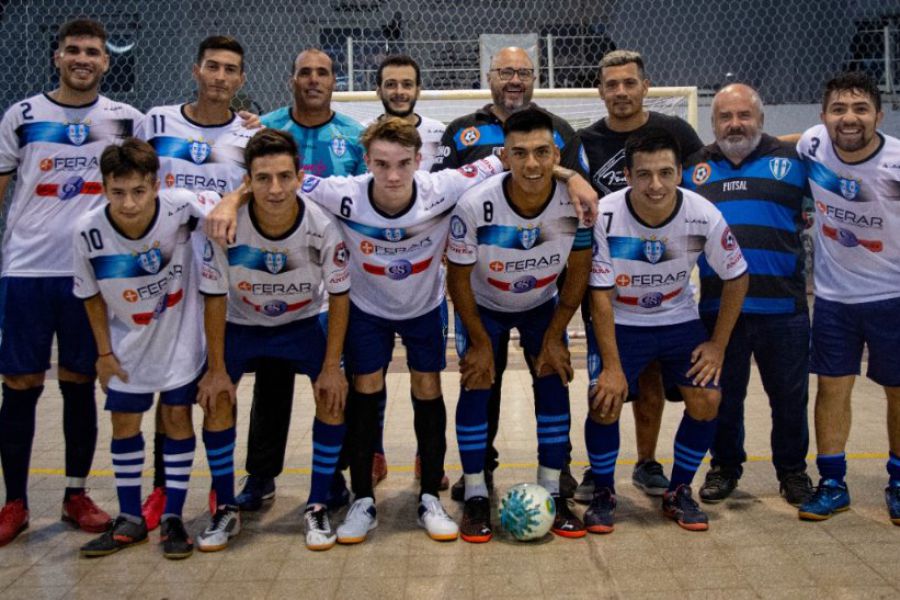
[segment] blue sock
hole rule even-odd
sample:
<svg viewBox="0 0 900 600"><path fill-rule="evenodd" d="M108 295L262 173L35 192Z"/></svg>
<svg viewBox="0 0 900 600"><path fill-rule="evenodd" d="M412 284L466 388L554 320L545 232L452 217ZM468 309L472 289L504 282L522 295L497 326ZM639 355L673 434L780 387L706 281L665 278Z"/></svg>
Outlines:
<svg viewBox="0 0 900 600"><path fill-rule="evenodd" d="M40 386L23 390L14 390L3 383L2 388L2 405L0 405L0 458L2 462L3 474L6 490L6 502L22 499L27 507L27 483L36 419L36 404L44 388Z"/></svg>
<svg viewBox="0 0 900 600"><path fill-rule="evenodd" d="M456 414L456 430L458 446L464 473L469 474L481 473L484 469L488 434L487 405L491 390L468 390L462 389L460 393Z"/></svg>
<svg viewBox="0 0 900 600"><path fill-rule="evenodd" d="M306 504L325 504L329 496L329 491L339 459L346 430L346 424L327 424L316 418L313 423L312 436L313 453L312 460L311 490Z"/></svg>
<svg viewBox="0 0 900 600"><path fill-rule="evenodd" d="M614 477L616 462L620 447L620 434L619 421L609 424L598 423L588 416L585 423L585 435L586 445L596 489L607 487L615 494Z"/></svg>
<svg viewBox="0 0 900 600"><path fill-rule="evenodd" d="M535 395L538 445L538 459L539 465L553 469L561 469L565 465L569 440L570 420L568 389L563 385L559 376L555 374L539 378L534 381L534 391Z"/></svg>
<svg viewBox="0 0 900 600"><path fill-rule="evenodd" d="M137 519L141 519L141 479L144 461L144 440L142 434L139 433L133 437L121 439L112 439L111 447L112 462L121 514L132 516Z"/></svg>
<svg viewBox="0 0 900 600"><path fill-rule="evenodd" d="M236 435L235 426L228 429L214 432L203 429L202 435L212 479L212 488L215 489L217 505L235 505L234 484L234 454Z"/></svg>
<svg viewBox="0 0 900 600"><path fill-rule="evenodd" d="M710 447L716 430L716 420L700 421L694 419L685 411L675 437L674 450L675 460L669 487L669 491L673 491L681 485L690 485L698 468Z"/></svg>
<svg viewBox="0 0 900 600"><path fill-rule="evenodd" d="M385 418L387 398L386 392L379 399L379 403L378 407L379 413L378 429L374 445L373 446L373 453L385 454L383 440Z"/></svg>
<svg viewBox="0 0 900 600"><path fill-rule="evenodd" d="M844 483L844 479L847 475L847 455L842 452L835 454L816 454L816 466L819 467L819 476L823 479L832 479L840 483Z"/></svg>
<svg viewBox="0 0 900 600"><path fill-rule="evenodd" d="M900 456L891 452L889 454L889 459L887 465L887 469L889 476L889 483L892 485L900 483Z"/></svg>
<svg viewBox="0 0 900 600"><path fill-rule="evenodd" d="M181 517L186 496L193 462L196 443L196 438L192 437L182 440L175 440L167 436L164 445L164 460L166 476L166 503L163 516L164 519L172 516Z"/></svg>
<svg viewBox="0 0 900 600"><path fill-rule="evenodd" d="M97 441L97 416L93 382L79 383L60 381L59 385L63 398L63 425L65 441L65 467L67 479L66 497L73 493L83 492L93 459Z"/></svg>

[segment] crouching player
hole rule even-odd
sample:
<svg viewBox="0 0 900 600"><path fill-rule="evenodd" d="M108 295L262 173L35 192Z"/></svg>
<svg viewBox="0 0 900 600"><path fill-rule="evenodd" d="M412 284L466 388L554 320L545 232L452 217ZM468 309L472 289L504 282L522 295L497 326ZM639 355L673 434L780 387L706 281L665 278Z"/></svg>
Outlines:
<svg viewBox="0 0 900 600"><path fill-rule="evenodd" d="M633 391L640 375L651 362L659 360L665 379L678 385L686 407L674 441L675 462L662 505L664 513L685 529L699 531L708 529L708 518L693 499L689 485L712 442L720 398L718 383L725 350L748 287L747 266L740 249L718 209L699 195L677 187L681 179L681 155L677 141L665 130L652 128L632 135L625 144L625 175L630 187L604 197L600 205L601 217L594 226L594 252L591 277L592 297L592 318L604 369L591 396L591 409L585 424L586 445L595 482L593 499L584 517L588 531L607 534L613 530L615 506L614 471L619 449L619 416L625 396L623 377ZM689 276L701 254L718 276L724 280L718 317L710 340L700 319Z"/></svg>
<svg viewBox="0 0 900 600"><path fill-rule="evenodd" d="M201 307L190 234L207 210L220 199L216 193L179 190L159 191L159 160L149 143L130 137L120 146L108 146L99 161L107 203L83 215L75 228L74 295L83 299L98 349L97 373L107 397L105 408L111 412L112 428L111 451L120 511L111 529L81 548L82 556L102 556L147 541L147 525L141 514L141 477L144 461L144 441L141 431L142 415L153 407L154 393L159 392L165 426L164 460L168 493L161 531L164 557L174 559L187 558L194 548L183 524L182 513L196 446L191 414L204 361L204 339L200 323ZM204 421L204 430L212 423L209 417Z"/></svg>
<svg viewBox="0 0 900 600"><path fill-rule="evenodd" d="M244 155L248 171L244 186L250 190L249 202L238 210L235 239L224 249L209 242L203 257L201 289L205 296L205 325L208 344L208 369L200 383L199 402L213 405L216 398L234 398L235 386L243 373L254 370L265 361L276 359L289 362L297 373L307 374L314 383L316 413L312 435L313 448L311 489L304 515L307 548L324 551L334 545L337 538L330 523L326 501L343 442L345 429L343 414L348 385L339 363L349 315L349 257L336 222L317 206L296 196L303 179L297 146L290 134L272 129L262 129L248 141ZM209 529L197 539L201 550L222 549L239 526L237 508L221 501L222 492L216 490L220 504ZM327 338L318 317L328 292ZM231 444L219 459L232 464L234 432L232 420Z"/></svg>

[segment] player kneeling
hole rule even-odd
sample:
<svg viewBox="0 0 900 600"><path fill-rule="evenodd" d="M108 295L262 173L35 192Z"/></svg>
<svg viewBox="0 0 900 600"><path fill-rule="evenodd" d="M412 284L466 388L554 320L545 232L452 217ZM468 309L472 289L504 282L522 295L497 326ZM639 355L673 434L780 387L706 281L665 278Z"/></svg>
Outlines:
<svg viewBox="0 0 900 600"><path fill-rule="evenodd" d="M164 557L175 559L190 557L194 547L181 518L194 456L195 440L190 410L197 396L197 381L204 367L204 340L200 324L201 308L190 234L207 210L220 199L217 194L206 192L199 195L185 190L159 191L159 159L150 145L132 137L119 146L108 146L99 160L107 203L82 216L75 230L74 295L83 299L98 350L96 372L107 397L105 408L111 412L113 435L111 451L120 511L111 529L81 548L82 556L102 556L147 541L147 525L141 515L141 477L144 460L144 442L141 431L142 414L153 406L154 393L159 391L166 434L164 449L167 495L161 534ZM209 414L204 422L204 438L215 421Z"/></svg>

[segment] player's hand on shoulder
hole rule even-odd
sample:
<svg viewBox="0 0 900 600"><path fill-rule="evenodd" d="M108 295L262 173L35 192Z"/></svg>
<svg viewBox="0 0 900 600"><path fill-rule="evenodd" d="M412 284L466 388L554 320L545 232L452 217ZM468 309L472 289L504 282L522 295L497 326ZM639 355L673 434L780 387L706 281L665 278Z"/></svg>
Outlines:
<svg viewBox="0 0 900 600"><path fill-rule="evenodd" d="M128 374L121 366L118 360L114 354L111 353L98 357L95 366L99 382L103 391L108 393L108 383L113 376L117 377L124 383L128 383Z"/></svg>
<svg viewBox="0 0 900 600"><path fill-rule="evenodd" d="M242 127L246 129L256 129L262 127L260 115L244 110L236 112L237 114L242 121Z"/></svg>
<svg viewBox="0 0 900 600"><path fill-rule="evenodd" d="M585 227L591 227L596 219L598 212L598 207L599 197L596 191L584 177L572 170L570 175L566 181L567 189L578 217Z"/></svg>
<svg viewBox="0 0 900 600"><path fill-rule="evenodd" d="M317 404L333 417L338 417L343 414L349 385L340 365L334 366L324 365L313 387Z"/></svg>
<svg viewBox="0 0 900 600"><path fill-rule="evenodd" d="M237 223L237 213L240 206L249 201L251 193L247 184L243 182L240 187L235 190L224 195L221 200L207 216L204 222L206 235L215 242L223 246L233 243L236 235Z"/></svg>
<svg viewBox="0 0 900 600"><path fill-rule="evenodd" d="M602 418L619 411L628 394L628 387L627 380L622 370L605 368L601 372L596 385L590 392L590 409L598 412Z"/></svg>
<svg viewBox="0 0 900 600"><path fill-rule="evenodd" d="M541 350L534 363L534 368L538 377L544 377L556 373L561 378L563 385L567 386L574 376L574 372L571 365L570 357L570 353L566 345L561 338L556 340L554 335L545 337Z"/></svg>
<svg viewBox="0 0 900 600"><path fill-rule="evenodd" d="M466 390L474 389L481 390L488 389L492 386L494 379L494 370L493 353L490 343L484 343L480 344L472 343L467 350L465 355L460 361L459 365L462 387Z"/></svg>
<svg viewBox="0 0 900 600"><path fill-rule="evenodd" d="M700 387L704 387L711 382L715 385L719 384L722 366L724 359L725 349L718 344L712 341L707 341L697 346L692 353L691 359L692 363L692 367L687 373L687 377L691 378L694 385Z"/></svg>
<svg viewBox="0 0 900 600"><path fill-rule="evenodd" d="M197 401L203 412L211 418L215 417L217 405L217 399L223 394L227 395L228 407L233 406L236 401L236 389L227 372L223 369L209 369L203 376L198 384L198 392Z"/></svg>

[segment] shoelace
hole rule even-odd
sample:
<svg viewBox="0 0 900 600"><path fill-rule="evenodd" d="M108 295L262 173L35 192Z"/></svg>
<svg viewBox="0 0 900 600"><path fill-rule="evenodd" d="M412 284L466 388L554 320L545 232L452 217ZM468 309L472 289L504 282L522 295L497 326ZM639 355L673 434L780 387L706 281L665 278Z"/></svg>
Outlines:
<svg viewBox="0 0 900 600"><path fill-rule="evenodd" d="M439 501L433 500L429 500L422 503L426 512L430 512L440 517L446 517L448 516L444 508Z"/></svg>
<svg viewBox="0 0 900 600"><path fill-rule="evenodd" d="M312 511L308 514L308 519L311 519L316 530L322 531L326 529L325 520L326 515L326 511L322 510Z"/></svg>
<svg viewBox="0 0 900 600"><path fill-rule="evenodd" d="M223 528L223 524L228 514L228 512L224 510L217 510L212 519L211 525L211 529L218 530Z"/></svg>

